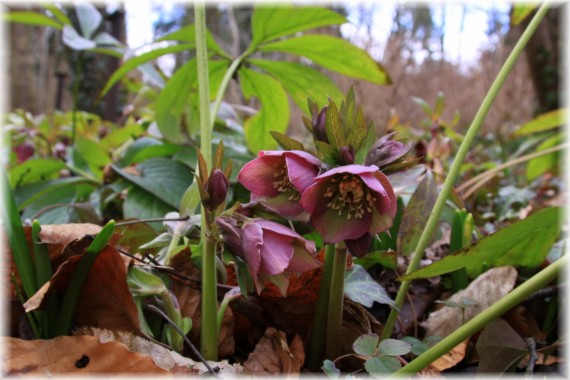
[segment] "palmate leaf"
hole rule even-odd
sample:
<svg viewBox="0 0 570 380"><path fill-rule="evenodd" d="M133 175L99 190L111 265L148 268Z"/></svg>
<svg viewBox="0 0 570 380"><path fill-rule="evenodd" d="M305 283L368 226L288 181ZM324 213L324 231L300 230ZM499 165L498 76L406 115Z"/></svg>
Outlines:
<svg viewBox="0 0 570 380"><path fill-rule="evenodd" d="M515 130L514 136L520 136L543 132L559 127L565 124L567 120L568 109L565 108L560 109L541 114L532 120L524 124L516 131Z"/></svg>
<svg viewBox="0 0 570 380"><path fill-rule="evenodd" d="M261 43L273 40L283 36L290 35L302 31L318 27L329 25L339 25L347 22L345 17L337 13L327 9L319 7L294 7L287 5L282 5L278 6L256 6L252 16L252 46L256 46Z"/></svg>
<svg viewBox="0 0 570 380"><path fill-rule="evenodd" d="M326 113L326 125L325 123L327 137L331 145L336 148L340 148L346 144L345 139L344 132L342 128L340 116L337 106L334 102L329 102L328 109Z"/></svg>
<svg viewBox="0 0 570 380"><path fill-rule="evenodd" d="M276 148L277 144L268 131L276 131L281 133L285 133L289 120L289 106L286 94L281 84L276 80L267 75L243 67L239 72L239 76L240 82L244 96L248 99L255 97L261 101L261 108L256 115L246 120L244 124L244 130L248 149L252 152L257 152L264 149L268 150Z"/></svg>
<svg viewBox="0 0 570 380"><path fill-rule="evenodd" d="M466 267L474 275L481 271L482 266L514 265L531 267L541 264L556 240L560 230L560 225L562 214L560 208L550 207L539 211L523 220L518 221L489 236L485 237L452 255L447 256L439 261L402 277L403 280L409 280L433 277L444 274Z"/></svg>
<svg viewBox="0 0 570 380"><path fill-rule="evenodd" d="M353 78L357 78L381 85L390 84L391 82L389 77L385 70L375 61L370 56L365 50L361 49L342 39L326 35L312 34L292 38L262 45L258 48L263 52L276 51L288 53L305 57L311 60L317 64L331 70L335 71Z"/></svg>
<svg viewBox="0 0 570 380"><path fill-rule="evenodd" d="M195 35L195 24L190 24L181 28L158 39L157 42L164 41L177 41L190 43L194 44L196 36ZM231 57L217 44L210 31L206 30L206 42L207 48L209 52L214 52L223 57L230 59Z"/></svg>
<svg viewBox="0 0 570 380"><path fill-rule="evenodd" d="M296 140L291 138L286 135L285 134L274 131L270 131L271 136L275 139L281 148L285 150L300 150L304 151L305 150L303 144Z"/></svg>
<svg viewBox="0 0 570 380"><path fill-rule="evenodd" d="M276 61L272 61L261 59L250 59L249 62L260 68L274 77L279 80L292 99L302 111L307 112L311 115L312 111L308 109L307 98L311 99L319 104L325 104L331 97L335 102L342 100L343 94L329 77L314 69L306 65L292 62Z"/></svg>

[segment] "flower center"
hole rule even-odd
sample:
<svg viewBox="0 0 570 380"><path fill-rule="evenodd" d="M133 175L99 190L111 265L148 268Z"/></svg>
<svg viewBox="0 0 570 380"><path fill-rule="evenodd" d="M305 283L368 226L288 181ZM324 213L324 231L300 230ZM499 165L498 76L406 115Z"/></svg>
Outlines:
<svg viewBox="0 0 570 380"><path fill-rule="evenodd" d="M283 168L276 171L273 175L274 179L273 184L274 188L281 193L288 193L289 195L288 199L296 201L300 199L300 195L296 188L292 184L289 179L287 169Z"/></svg>
<svg viewBox="0 0 570 380"><path fill-rule="evenodd" d="M370 213L372 212L373 203L376 199L358 176L349 174L345 174L340 177L332 177L331 184L326 190L324 196L331 200L327 203L327 207L337 211L337 215L342 216L345 212L347 220L356 219L360 219L364 216L365 212Z"/></svg>

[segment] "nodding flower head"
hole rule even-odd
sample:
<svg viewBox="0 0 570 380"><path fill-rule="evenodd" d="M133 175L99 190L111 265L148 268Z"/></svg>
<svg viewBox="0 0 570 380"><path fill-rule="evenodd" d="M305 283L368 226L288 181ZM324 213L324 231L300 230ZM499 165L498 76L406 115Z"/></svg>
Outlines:
<svg viewBox="0 0 570 380"><path fill-rule="evenodd" d="M391 228L397 207L396 198L392 187L386 176L380 172L376 166L348 165L330 170L316 177L314 183L303 192L300 204L310 215L310 221L323 237L326 243L336 243L342 241L350 243L356 243L351 241L364 238L366 234L376 234ZM362 246L362 240L357 240L358 246ZM371 241L366 236L366 240Z"/></svg>
<svg viewBox="0 0 570 380"><path fill-rule="evenodd" d="M257 158L247 163L241 170L238 176L239 182L251 192L251 200L263 203L275 210L281 215L288 218L307 221L309 216L299 204L302 192L313 183L313 179L318 175L322 163L310 154L303 151L292 150L290 151L260 151Z"/></svg>

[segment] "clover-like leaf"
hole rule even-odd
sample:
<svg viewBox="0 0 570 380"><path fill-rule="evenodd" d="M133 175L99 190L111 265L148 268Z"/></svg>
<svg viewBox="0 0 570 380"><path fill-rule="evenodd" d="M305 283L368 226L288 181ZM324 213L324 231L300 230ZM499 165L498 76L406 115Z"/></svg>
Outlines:
<svg viewBox="0 0 570 380"><path fill-rule="evenodd" d="M412 348L410 344L400 340L392 339L385 339L379 344L378 351L380 355L397 356L404 355L410 352Z"/></svg>
<svg viewBox="0 0 570 380"><path fill-rule="evenodd" d="M355 340L353 344L353 348L354 352L360 355L372 356L376 355L378 346L380 339L377 334L366 334L359 337Z"/></svg>

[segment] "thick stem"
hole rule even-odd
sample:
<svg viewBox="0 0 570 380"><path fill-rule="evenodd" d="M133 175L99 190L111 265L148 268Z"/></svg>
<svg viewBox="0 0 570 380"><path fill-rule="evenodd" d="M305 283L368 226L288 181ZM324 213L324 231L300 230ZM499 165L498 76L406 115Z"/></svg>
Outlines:
<svg viewBox="0 0 570 380"><path fill-rule="evenodd" d="M393 374L395 375L405 375L417 373L448 352L473 334L482 329L489 323L503 314L552 281L555 280L560 270L564 268L567 263L567 256L564 256L541 271L515 289L497 302L450 334L437 344Z"/></svg>
<svg viewBox="0 0 570 380"><path fill-rule="evenodd" d="M329 297L327 328L326 335L326 359L333 360L341 355L342 329L344 291L344 281L346 269L347 253L347 249L343 242L336 244L336 251L334 256Z"/></svg>
<svg viewBox="0 0 570 380"><path fill-rule="evenodd" d="M201 348L203 356L208 360L217 360L218 335L217 328L217 302L215 242L211 240L210 231L210 222L206 217L206 211L202 205L201 241L202 245L202 310L201 333ZM210 117L208 60L206 44L206 25L204 0L195 2L196 57L197 61L199 97L201 152L206 162L207 168L212 166L212 152L211 148L212 130L210 123Z"/></svg>
<svg viewBox="0 0 570 380"><path fill-rule="evenodd" d="M471 146L484 120L498 93L517 60L523 51L525 46L546 13L548 6L544 3L539 9L527 28L505 62L488 92L464 138L461 144L428 220L425 228L419 240L412 260L405 273L408 274L416 270L435 228L439 221L440 216L444 206L458 176L460 169ZM409 281L403 281L399 289L395 302L395 306L391 311L386 323L381 339L386 339L391 336L397 317L405 298L411 282Z"/></svg>
<svg viewBox="0 0 570 380"><path fill-rule="evenodd" d="M307 355L306 367L313 372L319 371L324 358L324 347L325 339L331 282L332 273L335 254L335 246L330 244L325 247L325 259L317 301L315 307L315 315L313 323Z"/></svg>

